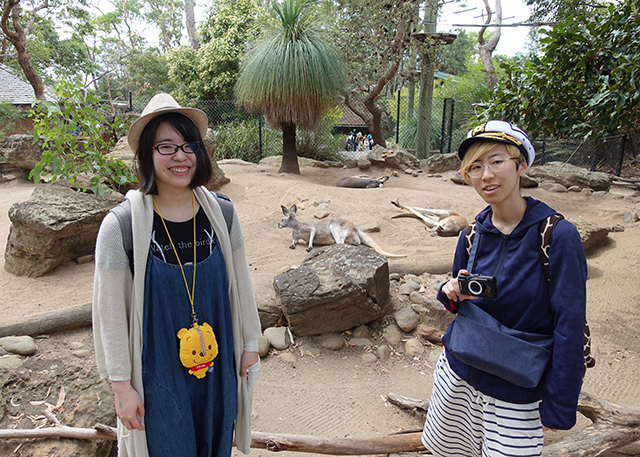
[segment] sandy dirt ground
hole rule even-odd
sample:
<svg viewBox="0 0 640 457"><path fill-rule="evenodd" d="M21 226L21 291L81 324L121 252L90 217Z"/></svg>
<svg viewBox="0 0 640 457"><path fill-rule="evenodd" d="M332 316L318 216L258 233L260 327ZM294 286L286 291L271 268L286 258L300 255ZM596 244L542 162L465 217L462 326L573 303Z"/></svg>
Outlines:
<svg viewBox="0 0 640 457"><path fill-rule="evenodd" d="M447 272L456 243L456 238L431 237L419 220L410 218L390 218L399 211L389 202L399 200L403 205L456 210L470 221L485 205L471 187L454 184L449 175L412 177L403 173L390 179L382 189L348 189L334 187L340 177L358 175L358 170L304 167L300 175L277 174L277 166L231 163L219 164L231 181L220 190L234 201L240 216L256 295L261 302L275 299L272 283L274 275L301 262L307 256L303 246L290 251L291 231L276 228L282 214L280 206L299 205L298 220L313 220L316 201L327 201L332 216L350 219L361 229L374 229L370 236L388 252L406 254L406 258L389 260L391 272L419 274L426 271ZM424 400L430 397L433 366L442 348L430 345L421 357L408 357L402 343L393 346L389 361L366 364L361 355L375 349L350 346L336 352L321 350L314 356L294 348L289 350L293 357L274 352L264 358L254 398L254 431L340 437L350 436L363 437L384 435L406 429L421 428L421 418L400 410L384 400L389 392ZM640 331L640 290L638 286L640 262L640 223L624 223L623 216L631 211L640 212L639 198L626 189L614 188L607 194L555 193L537 189L523 189L523 194L543 200L570 219L590 221L602 225L623 224L624 232L611 232L605 243L587 253L589 269L587 316L592 329L593 351L598 363L587 375L583 390L604 400L631 406L640 406ZM81 265L71 262L38 279L15 277L4 271L4 259L0 259L0 323L13 322L23 317L91 302L93 263ZM79 341L91 347L90 329L80 329L51 336L39 342L39 351L53 352L50 357L73 363L86 363L74 359L69 349L70 342ZM0 239L6 239L10 225L7 212L12 203L28 200L34 185L20 180L0 184ZM373 345L385 344L380 332L388 319L370 324ZM389 175L392 170L370 169L369 176ZM558 432L547 436L551 442L571 432ZM635 455L638 448L631 446L623 455ZM590 423L579 416L577 429ZM254 455L270 455L268 451L253 450ZM307 341L296 339L296 345Z"/></svg>

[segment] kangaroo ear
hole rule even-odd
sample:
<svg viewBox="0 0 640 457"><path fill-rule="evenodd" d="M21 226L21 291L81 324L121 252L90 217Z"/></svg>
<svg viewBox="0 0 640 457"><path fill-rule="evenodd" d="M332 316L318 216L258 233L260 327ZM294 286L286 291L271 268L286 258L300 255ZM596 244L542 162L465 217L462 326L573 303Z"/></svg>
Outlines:
<svg viewBox="0 0 640 457"><path fill-rule="evenodd" d="M289 212L289 211L285 206L281 205L281 208L284 215L287 216Z"/></svg>
<svg viewBox="0 0 640 457"><path fill-rule="evenodd" d="M297 207L295 204L291 206L290 211L291 213L295 215L297 211Z"/></svg>

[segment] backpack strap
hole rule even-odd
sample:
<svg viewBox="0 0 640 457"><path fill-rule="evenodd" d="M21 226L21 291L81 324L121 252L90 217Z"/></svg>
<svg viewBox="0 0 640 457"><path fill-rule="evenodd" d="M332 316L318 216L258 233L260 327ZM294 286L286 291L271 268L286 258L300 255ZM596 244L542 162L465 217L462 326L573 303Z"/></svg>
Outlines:
<svg viewBox="0 0 640 457"><path fill-rule="evenodd" d="M122 235L123 247L127 255L131 272L134 273L133 250L132 221L132 212L130 200L126 199L110 210L116 217L120 226ZM220 207L229 233L231 233L233 222L233 218L234 206L229 197L215 192L211 192L218 203Z"/></svg>
<svg viewBox="0 0 640 457"><path fill-rule="evenodd" d="M539 233L540 233L540 259L546 279L549 281L549 258L552 232L558 221L565 218L560 214L554 214L541 221Z"/></svg>
<svg viewBox="0 0 640 457"><path fill-rule="evenodd" d="M469 256L470 256L476 231L476 221L473 221L465 230L465 245L468 257Z"/></svg>
<svg viewBox="0 0 640 457"><path fill-rule="evenodd" d="M125 198L125 200L110 210L117 218L119 223L122 235L123 247L127 255L131 272L134 272L133 259L133 248L131 204L129 200Z"/></svg>

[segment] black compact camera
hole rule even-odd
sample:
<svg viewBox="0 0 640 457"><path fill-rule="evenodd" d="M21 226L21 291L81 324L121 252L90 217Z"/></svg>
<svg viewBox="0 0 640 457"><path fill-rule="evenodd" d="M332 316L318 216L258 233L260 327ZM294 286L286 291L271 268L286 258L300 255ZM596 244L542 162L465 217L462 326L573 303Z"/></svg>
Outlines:
<svg viewBox="0 0 640 457"><path fill-rule="evenodd" d="M495 298L497 295L497 285L495 277L476 274L460 274L458 277L458 281L460 288L462 294L490 298Z"/></svg>

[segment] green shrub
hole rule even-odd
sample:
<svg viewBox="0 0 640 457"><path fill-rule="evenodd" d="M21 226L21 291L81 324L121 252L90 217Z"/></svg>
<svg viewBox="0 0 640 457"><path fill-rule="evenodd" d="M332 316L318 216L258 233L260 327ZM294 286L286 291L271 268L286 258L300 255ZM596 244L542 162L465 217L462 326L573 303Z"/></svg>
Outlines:
<svg viewBox="0 0 640 457"><path fill-rule="evenodd" d="M116 189L131 182L136 182L136 178L123 162L111 158L106 155L115 145L115 139L125 134L127 126L122 117L116 117L111 122L107 120L101 111L92 107L100 100L90 94L85 95L81 81L70 82L64 79L56 90L57 103L48 101L36 101L28 116L34 120L34 142L43 139L43 157L36 165L29 175L36 183L46 176L52 183L58 179L67 179L72 186L76 186L84 191L88 190L77 179L82 176L87 176L89 180L89 188L96 194L103 196L110 189ZM105 129L114 135L100 135Z"/></svg>

